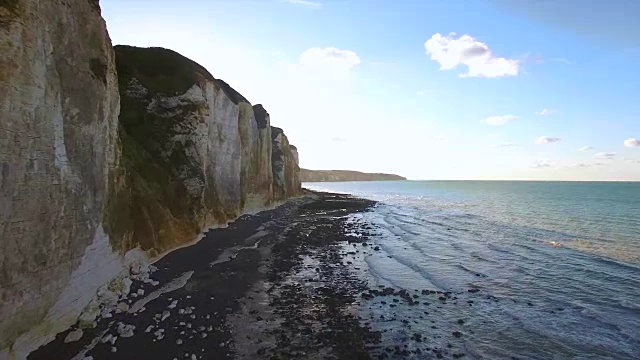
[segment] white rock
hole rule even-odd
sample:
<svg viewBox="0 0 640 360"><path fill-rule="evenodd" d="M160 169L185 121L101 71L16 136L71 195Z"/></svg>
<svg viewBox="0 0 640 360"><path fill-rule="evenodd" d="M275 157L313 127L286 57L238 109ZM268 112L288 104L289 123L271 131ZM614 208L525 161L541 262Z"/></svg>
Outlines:
<svg viewBox="0 0 640 360"><path fill-rule="evenodd" d="M127 312L129 309L130 308L128 304L123 302L119 302L117 306L117 311L122 312Z"/></svg>
<svg viewBox="0 0 640 360"><path fill-rule="evenodd" d="M153 325L149 325L145 330L146 333L149 333L154 327Z"/></svg>
<svg viewBox="0 0 640 360"><path fill-rule="evenodd" d="M176 342L177 345L179 345L183 344L183 340L181 339L177 339Z"/></svg>
<svg viewBox="0 0 640 360"><path fill-rule="evenodd" d="M82 328L92 328L96 326L95 320L100 313L100 304L97 299L93 299L85 308L81 314L78 319L79 325Z"/></svg>
<svg viewBox="0 0 640 360"><path fill-rule="evenodd" d="M113 353L117 352L117 348L115 347L111 347L111 352Z"/></svg>
<svg viewBox="0 0 640 360"><path fill-rule="evenodd" d="M128 325L121 323L119 323L117 329L118 334L122 337L125 338L132 337L134 334L135 326L133 325Z"/></svg>
<svg viewBox="0 0 640 360"><path fill-rule="evenodd" d="M207 336L207 333L201 333L201 337L204 338L208 337Z"/></svg>
<svg viewBox="0 0 640 360"><path fill-rule="evenodd" d="M144 291L143 289L138 289L137 291L137 295L142 296L143 296L145 292Z"/></svg>
<svg viewBox="0 0 640 360"><path fill-rule="evenodd" d="M174 309L177 305L178 301L177 300L173 300L171 304L167 307L170 309Z"/></svg>
<svg viewBox="0 0 640 360"><path fill-rule="evenodd" d="M127 278L124 278L122 281L122 289L121 296L127 296L130 292L131 287L132 283L133 283L131 279Z"/></svg>
<svg viewBox="0 0 640 360"><path fill-rule="evenodd" d="M164 311L162 314L161 321L164 321L166 319L170 316L170 312L168 311Z"/></svg>
<svg viewBox="0 0 640 360"><path fill-rule="evenodd" d="M106 343L112 341L113 337L113 335L109 334L108 334L104 336L101 340L102 343Z"/></svg>
<svg viewBox="0 0 640 360"><path fill-rule="evenodd" d="M191 360L197 360L197 358L195 354L191 354Z"/></svg>
<svg viewBox="0 0 640 360"><path fill-rule="evenodd" d="M65 337L64 342L66 343L75 342L81 339L83 335L83 330L81 329L76 329L76 330L69 332L67 336Z"/></svg>

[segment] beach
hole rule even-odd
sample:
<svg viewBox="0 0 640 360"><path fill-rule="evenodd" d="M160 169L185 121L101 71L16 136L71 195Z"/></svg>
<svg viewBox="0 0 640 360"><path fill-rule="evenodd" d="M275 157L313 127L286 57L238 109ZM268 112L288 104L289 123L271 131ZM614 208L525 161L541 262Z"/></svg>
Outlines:
<svg viewBox="0 0 640 360"><path fill-rule="evenodd" d="M366 287L351 271L344 257L344 244L351 244L353 254L375 251L367 243L368 225L351 219L350 215L369 210L376 203L367 200L327 193L309 193L275 209L241 217L227 228L210 230L199 243L171 252L154 264L148 282L133 281L129 298L120 305L121 311L108 318L101 318L94 329L84 329L81 340L70 342L64 341L75 328L59 334L54 341L32 353L28 359L201 359L248 358L370 358L368 347L379 341L380 334L370 330L351 309Z"/></svg>

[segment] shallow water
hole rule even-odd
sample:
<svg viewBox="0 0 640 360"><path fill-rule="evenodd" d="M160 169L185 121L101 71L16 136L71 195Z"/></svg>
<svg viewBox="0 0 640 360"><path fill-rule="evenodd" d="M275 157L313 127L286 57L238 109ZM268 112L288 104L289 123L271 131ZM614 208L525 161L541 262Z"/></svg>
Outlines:
<svg viewBox="0 0 640 360"><path fill-rule="evenodd" d="M391 307L378 298L365 302L361 308L363 315L371 318L374 327L384 331L384 345L409 344L408 349L445 349L445 358L464 353L466 358L507 359L640 359L640 183L495 182L489 181L405 181L397 182L308 183L303 186L313 189L348 193L380 201L374 211L361 215L376 225L377 235L371 239L382 250L354 261L372 287L384 285L407 290L413 294L422 289L451 291L457 299L442 302L420 295L421 304L409 306L400 302ZM407 338L417 332L426 339L418 343ZM436 357L426 351L415 358ZM453 331L460 331L463 336L452 336ZM481 289L476 293L467 292L472 288Z"/></svg>

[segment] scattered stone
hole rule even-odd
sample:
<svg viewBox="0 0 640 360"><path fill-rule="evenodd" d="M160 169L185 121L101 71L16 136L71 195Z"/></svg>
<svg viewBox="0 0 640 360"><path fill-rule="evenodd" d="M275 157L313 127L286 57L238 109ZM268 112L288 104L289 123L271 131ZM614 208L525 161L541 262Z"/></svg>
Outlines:
<svg viewBox="0 0 640 360"><path fill-rule="evenodd" d="M183 344L183 340L181 339L177 339L176 342L177 345L179 345Z"/></svg>
<svg viewBox="0 0 640 360"><path fill-rule="evenodd" d="M453 335L458 338L462 336L463 335L462 333L458 331L454 331L453 333L452 331L452 335Z"/></svg>
<svg viewBox="0 0 640 360"><path fill-rule="evenodd" d="M81 339L83 335L83 330L81 329L77 329L68 333L64 340L65 343L68 343L75 342Z"/></svg>
<svg viewBox="0 0 640 360"><path fill-rule="evenodd" d="M120 337L125 338L132 337L134 334L135 326L133 325L129 325L121 323L119 323L117 329L117 331Z"/></svg>
<svg viewBox="0 0 640 360"><path fill-rule="evenodd" d="M138 289L136 293L137 293L138 296L143 296L145 292L144 289Z"/></svg>
<svg viewBox="0 0 640 360"><path fill-rule="evenodd" d="M165 320L170 316L170 312L168 311L164 311L162 314L162 316L160 321L164 321Z"/></svg>
<svg viewBox="0 0 640 360"><path fill-rule="evenodd" d="M127 303L123 302L119 302L117 306L117 312L128 312L130 307Z"/></svg>

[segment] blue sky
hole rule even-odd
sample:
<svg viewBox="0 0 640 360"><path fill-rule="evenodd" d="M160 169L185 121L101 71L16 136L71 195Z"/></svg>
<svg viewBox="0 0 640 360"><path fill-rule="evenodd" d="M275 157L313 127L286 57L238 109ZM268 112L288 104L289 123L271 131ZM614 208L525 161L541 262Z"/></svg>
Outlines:
<svg viewBox="0 0 640 360"><path fill-rule="evenodd" d="M272 124L281 127L299 150L301 166L314 169L345 169L396 173L415 179L640 180L640 32L640 1L552 0L461 0L457 1L359 0L182 0L104 0L100 3L114 44L172 48L206 67L215 77L223 79L256 104L261 102L270 113Z"/></svg>

